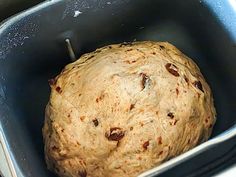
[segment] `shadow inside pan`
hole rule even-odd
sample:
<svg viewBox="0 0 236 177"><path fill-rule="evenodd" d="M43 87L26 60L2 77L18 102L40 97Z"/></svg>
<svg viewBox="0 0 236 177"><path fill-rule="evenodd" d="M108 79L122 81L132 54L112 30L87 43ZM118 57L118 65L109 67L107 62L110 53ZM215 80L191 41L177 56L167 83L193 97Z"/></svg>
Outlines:
<svg viewBox="0 0 236 177"><path fill-rule="evenodd" d="M15 159L23 176L53 176L46 169L43 153L43 145L41 129L44 121L44 110L48 100L50 91L47 80L57 75L60 71L70 60L64 42L65 38L70 38L75 49L78 57L84 53L92 51L107 44L116 43L127 41L140 40L168 41L176 46L197 63L210 86L213 92L218 119L213 132L213 137L235 124L234 113L236 94L234 90L236 90L236 64L233 56L236 56L235 46L224 27L217 20L206 5L196 0L190 1L175 0L171 1L161 0L153 0L147 1L141 0L125 1L92 1L79 1L60 2L26 16L15 23L0 35L0 70L1 76L0 80L1 86L0 91L2 107L0 108L1 122ZM82 12L79 16L73 17L78 9Z"/></svg>

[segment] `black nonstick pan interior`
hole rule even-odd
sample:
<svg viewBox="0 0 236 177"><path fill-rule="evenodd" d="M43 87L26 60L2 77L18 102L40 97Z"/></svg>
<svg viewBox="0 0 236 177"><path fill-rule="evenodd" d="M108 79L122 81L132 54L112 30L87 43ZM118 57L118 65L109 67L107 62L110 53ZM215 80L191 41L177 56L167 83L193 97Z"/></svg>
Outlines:
<svg viewBox="0 0 236 177"><path fill-rule="evenodd" d="M167 41L175 45L198 64L213 92L218 119L212 137L221 133L235 124L236 88L236 64L235 60L236 52L235 40L225 25L221 22L208 4L203 1L194 0L190 1L172 0L116 0L112 1L98 0L79 0L75 1L62 1L48 2L11 21L0 29L0 118L3 129L15 161L18 166L17 172L23 176L48 177L53 175L47 171L44 160L42 135L41 130L44 119L44 110L48 100L50 91L47 80L57 75L60 71L70 60L64 39L69 38L76 52L77 57L84 53L92 51L107 44L117 43L126 41L141 40ZM83 13L75 15L78 11Z"/></svg>

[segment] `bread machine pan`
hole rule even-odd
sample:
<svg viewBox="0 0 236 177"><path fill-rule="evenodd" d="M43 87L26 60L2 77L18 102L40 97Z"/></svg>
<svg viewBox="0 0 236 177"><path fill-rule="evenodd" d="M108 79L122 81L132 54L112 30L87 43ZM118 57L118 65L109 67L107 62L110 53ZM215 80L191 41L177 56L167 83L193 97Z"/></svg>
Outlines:
<svg viewBox="0 0 236 177"><path fill-rule="evenodd" d="M225 162L231 162L235 159L236 133L235 121L236 93L236 6L234 0L193 0L189 1L175 0L63 0L50 0L38 5L11 18L4 22L0 27L0 133L1 147L5 154L5 158L11 176L26 177L50 177L54 175L47 170L44 159L41 129L44 121L44 111L50 92L47 80L57 75L60 71L70 60L64 40L69 38L77 56L107 44L138 40L148 40L167 41L173 43L186 54L195 60L211 87L214 95L218 118L211 139L188 152L140 175L141 176L202 176L212 174L224 166Z"/></svg>

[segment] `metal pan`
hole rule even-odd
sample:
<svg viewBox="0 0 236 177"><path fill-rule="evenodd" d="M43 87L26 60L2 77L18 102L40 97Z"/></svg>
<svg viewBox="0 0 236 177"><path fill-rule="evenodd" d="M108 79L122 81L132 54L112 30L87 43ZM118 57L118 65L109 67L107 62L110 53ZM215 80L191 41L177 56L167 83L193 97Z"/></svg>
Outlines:
<svg viewBox="0 0 236 177"><path fill-rule="evenodd" d="M228 162L235 156L236 134L235 122L236 78L236 22L235 1L198 0L185 1L177 0L100 0L51 0L43 3L11 18L0 26L0 138L1 144L8 169L8 176L26 177L31 176L37 177L46 176L54 176L46 168L44 160L41 130L44 118L44 111L49 95L48 79L53 77L62 69L64 65L70 62L64 39L69 39L77 57L85 53L107 44L137 40L149 40L168 41L172 43L193 59L198 64L211 87L214 95L218 119L211 139L188 152L140 175L141 176L152 176L157 175L166 176L203 176L215 173L223 163Z"/></svg>

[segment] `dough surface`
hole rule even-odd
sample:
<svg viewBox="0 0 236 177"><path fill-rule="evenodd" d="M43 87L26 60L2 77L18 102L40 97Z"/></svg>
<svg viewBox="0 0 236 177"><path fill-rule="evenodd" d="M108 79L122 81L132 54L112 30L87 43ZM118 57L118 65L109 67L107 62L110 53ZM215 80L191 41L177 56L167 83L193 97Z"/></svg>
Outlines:
<svg viewBox="0 0 236 177"><path fill-rule="evenodd" d="M133 177L174 157L194 147L208 139L212 131L216 114L211 91L196 64L172 45L166 42L157 42L145 41L140 42L117 44L104 47L90 53L82 55L80 59L66 66L56 78L49 81L51 88L50 99L46 108L45 119L43 134L45 146L45 155L48 168L63 177Z"/></svg>

